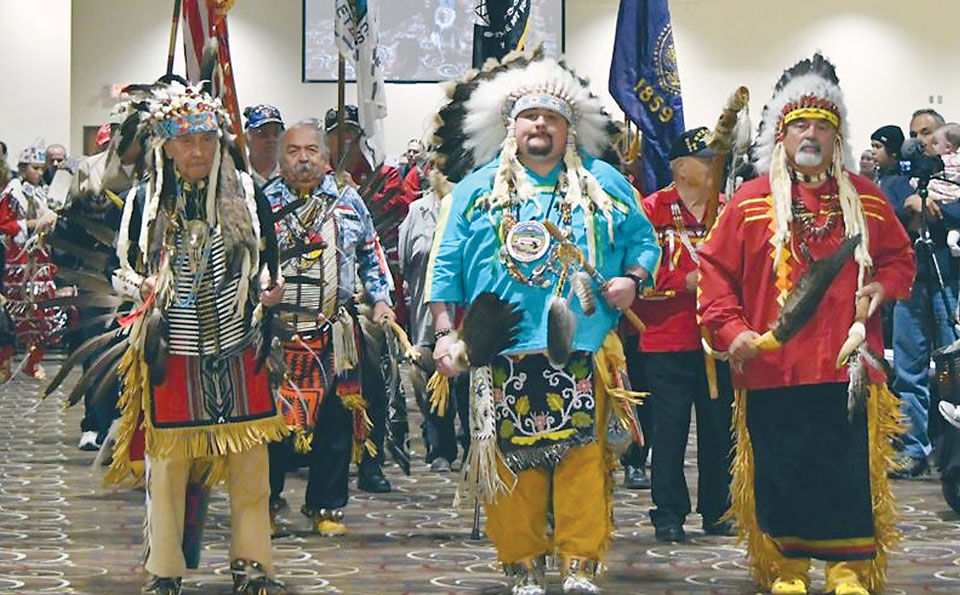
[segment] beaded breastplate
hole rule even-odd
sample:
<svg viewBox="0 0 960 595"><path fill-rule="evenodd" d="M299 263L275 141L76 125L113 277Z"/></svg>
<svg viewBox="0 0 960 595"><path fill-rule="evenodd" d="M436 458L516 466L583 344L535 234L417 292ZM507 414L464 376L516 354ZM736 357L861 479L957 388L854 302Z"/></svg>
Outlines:
<svg viewBox="0 0 960 595"><path fill-rule="evenodd" d="M173 262L174 282L174 295L166 314L169 325L170 352L177 355L196 356L214 355L240 347L248 338L243 312L235 312L234 302L240 277L239 269L231 274L229 279L224 279L228 274L224 242L219 227L209 229L204 221L188 220L176 234L176 256Z"/></svg>

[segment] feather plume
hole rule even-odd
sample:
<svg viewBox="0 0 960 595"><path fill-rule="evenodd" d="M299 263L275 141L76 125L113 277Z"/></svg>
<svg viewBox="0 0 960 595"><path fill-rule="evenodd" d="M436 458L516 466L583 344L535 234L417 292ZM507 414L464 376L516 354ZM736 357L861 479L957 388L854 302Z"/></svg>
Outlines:
<svg viewBox="0 0 960 595"><path fill-rule="evenodd" d="M46 308L74 306L80 308L117 308L121 306L125 303L129 303L131 300L116 295L102 294L81 294L73 296L62 296L36 301L37 308Z"/></svg>
<svg viewBox="0 0 960 595"><path fill-rule="evenodd" d="M518 306L500 298L491 292L482 292L467 309L462 325L461 338L465 346L466 354L471 367L487 366L494 357L517 343L517 337L522 316Z"/></svg>
<svg viewBox="0 0 960 595"><path fill-rule="evenodd" d="M202 84L202 90L208 94L216 96L214 89L214 81L219 59L219 47L216 38L210 37L205 42L202 55L200 73L200 80Z"/></svg>
<svg viewBox="0 0 960 595"><path fill-rule="evenodd" d="M92 220L81 213L79 208L74 207L70 209L68 216L70 220L80 226L94 238L104 246L114 248L116 245L117 230L111 227Z"/></svg>
<svg viewBox="0 0 960 595"><path fill-rule="evenodd" d="M45 398L54 392L62 383L71 370L78 364L84 361L95 352L102 349L116 338L118 334L116 330L110 330L110 331L97 335L86 340L79 346L66 358L55 376L53 377L44 390L41 398Z"/></svg>
<svg viewBox="0 0 960 595"><path fill-rule="evenodd" d="M571 283L573 290L576 295L582 310L587 316L592 316L596 310L596 296L590 284L590 276L586 272L581 270L576 272L571 278Z"/></svg>
<svg viewBox="0 0 960 595"><path fill-rule="evenodd" d="M162 315L158 309L153 309L146 323L143 350L143 357L148 366L151 385L163 385L166 369L166 361L169 354L168 326Z"/></svg>
<svg viewBox="0 0 960 595"><path fill-rule="evenodd" d="M863 358L866 363L884 374L888 384L892 384L893 381L894 371L886 359L873 352L865 343L858 348L858 352Z"/></svg>
<svg viewBox="0 0 960 595"><path fill-rule="evenodd" d="M58 284L71 285L75 285L82 291L102 293L114 293L113 288L109 281L100 273L79 269L70 269L61 267L56 270L56 277Z"/></svg>
<svg viewBox="0 0 960 595"><path fill-rule="evenodd" d="M569 359L572 351L572 343L576 328L576 317L570 308L568 300L562 297L555 295L551 297L548 312L547 347L547 355L552 363L559 366L565 365Z"/></svg>
<svg viewBox="0 0 960 595"><path fill-rule="evenodd" d="M849 378L847 407L848 411L848 421L852 422L858 416L865 410L866 400L868 394L867 381L867 377L863 359L859 353L850 358L848 365Z"/></svg>
<svg viewBox="0 0 960 595"><path fill-rule="evenodd" d="M112 262L112 254L94 249L84 247L76 244L56 235L46 237L49 246L63 251L81 259L87 267L93 270L104 271L109 269Z"/></svg>
<svg viewBox="0 0 960 595"><path fill-rule="evenodd" d="M68 406L72 406L83 399L85 393L97 378L98 379L108 366L117 364L124 352L129 346L129 341L126 337L118 342L104 352L83 374L68 396Z"/></svg>
<svg viewBox="0 0 960 595"><path fill-rule="evenodd" d="M118 318L118 311L109 311L111 312L90 317L86 317L79 321L74 329L83 329L95 327L105 327Z"/></svg>
<svg viewBox="0 0 960 595"><path fill-rule="evenodd" d="M112 422L105 438L91 466L96 469L104 465L112 454L116 442L120 427L121 418L117 417Z"/></svg>
<svg viewBox="0 0 960 595"><path fill-rule="evenodd" d="M844 264L852 258L856 247L860 241L860 235L845 240L841 246L830 255L813 263L798 281L794 288L787 297L772 329L773 335L781 345L791 338L810 320L837 274Z"/></svg>

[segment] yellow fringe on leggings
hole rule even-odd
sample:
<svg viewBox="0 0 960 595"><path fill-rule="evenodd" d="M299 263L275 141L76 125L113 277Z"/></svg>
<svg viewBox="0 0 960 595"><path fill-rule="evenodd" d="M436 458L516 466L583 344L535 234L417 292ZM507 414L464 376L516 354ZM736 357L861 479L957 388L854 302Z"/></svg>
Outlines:
<svg viewBox="0 0 960 595"><path fill-rule="evenodd" d="M870 385L867 403L868 430L871 494L877 552L876 558L870 561L867 573L860 578L871 592L881 590L884 584L887 554L902 538L896 526L899 515L886 473L893 467L893 452L892 439L903 432L899 401L884 384ZM736 390L735 395L733 422L735 453L731 469L732 473L731 495L732 505L725 518L736 517L740 543L746 542L749 561L756 584L767 591L778 577L778 561L783 559L772 539L761 531L756 521L754 487L754 467L751 443L746 420L746 390Z"/></svg>
<svg viewBox="0 0 960 595"><path fill-rule="evenodd" d="M150 388L148 367L139 349L131 347L126 350L118 365L118 372L122 382L122 389L118 399L117 407L121 412L116 440L113 450L112 461L103 479L104 486L115 484L122 485L139 486L144 483L145 473L143 461L130 461L130 447L138 426L140 413L143 409L143 394L149 394Z"/></svg>
<svg viewBox="0 0 960 595"><path fill-rule="evenodd" d="M612 472L618 467L618 455L607 441L608 421L611 415L616 416L619 423L623 423L623 409L638 401L644 393L636 393L625 389L619 379L621 373L626 371L626 361L621 341L616 333L610 331L601 347L594 355L594 392L596 400L596 427L598 443L602 448L605 471L605 517L607 525L606 537L598 552L598 561L602 560L609 547L614 529L613 505L614 501L613 493L615 485Z"/></svg>

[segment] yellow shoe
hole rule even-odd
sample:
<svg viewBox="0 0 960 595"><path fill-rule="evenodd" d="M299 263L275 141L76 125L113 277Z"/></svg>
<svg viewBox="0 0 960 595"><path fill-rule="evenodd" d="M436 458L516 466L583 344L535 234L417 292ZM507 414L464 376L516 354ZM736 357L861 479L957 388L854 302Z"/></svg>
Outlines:
<svg viewBox="0 0 960 595"><path fill-rule="evenodd" d="M805 583L801 579L785 580L777 579L773 584L770 592L774 595L806 595L808 591Z"/></svg>
<svg viewBox="0 0 960 595"><path fill-rule="evenodd" d="M312 522L314 531L323 536L337 536L345 534L347 530L346 526L342 523L343 515L342 510L317 509L311 509L305 505L301 508L301 512L310 518Z"/></svg>
<svg viewBox="0 0 960 595"><path fill-rule="evenodd" d="M835 595L869 595L869 591L858 582L845 582L838 585L834 591Z"/></svg>
<svg viewBox="0 0 960 595"><path fill-rule="evenodd" d="M347 531L345 524L331 519L318 519L314 521L314 531L322 536L330 537L344 535Z"/></svg>
<svg viewBox="0 0 960 595"><path fill-rule="evenodd" d="M37 365L34 370L33 377L37 380L45 380L47 377L45 370L41 365Z"/></svg>

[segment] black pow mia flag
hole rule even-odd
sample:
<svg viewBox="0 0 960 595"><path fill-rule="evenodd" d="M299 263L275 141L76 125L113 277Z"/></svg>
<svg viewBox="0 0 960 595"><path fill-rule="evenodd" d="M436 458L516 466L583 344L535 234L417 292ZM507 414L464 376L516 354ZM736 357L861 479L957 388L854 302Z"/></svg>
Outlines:
<svg viewBox="0 0 960 595"><path fill-rule="evenodd" d="M476 19L474 30L473 57L472 66L479 69L488 58L502 59L505 55L514 50L521 49L526 39L528 30L531 0L478 0L475 9Z"/></svg>

